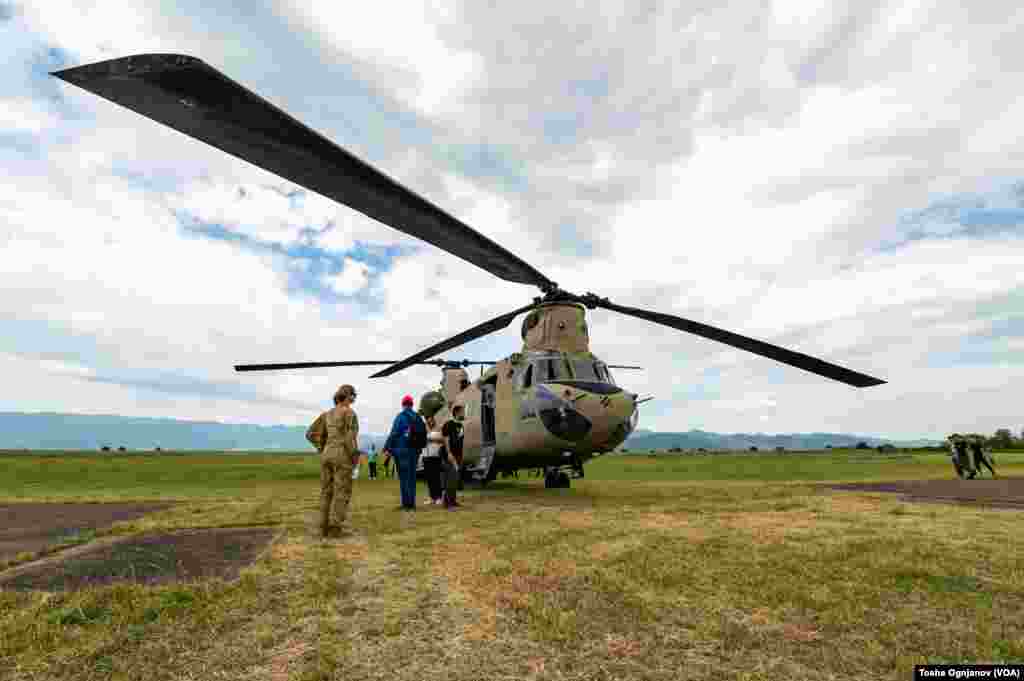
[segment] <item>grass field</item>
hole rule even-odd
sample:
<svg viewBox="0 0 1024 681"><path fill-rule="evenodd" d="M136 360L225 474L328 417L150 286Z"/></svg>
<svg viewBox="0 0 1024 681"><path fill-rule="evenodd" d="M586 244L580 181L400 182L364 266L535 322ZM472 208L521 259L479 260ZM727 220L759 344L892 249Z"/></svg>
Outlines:
<svg viewBox="0 0 1024 681"><path fill-rule="evenodd" d="M397 513L397 481L360 479L355 486L352 518L355 534L343 540L319 541L310 532L317 505L319 471L316 458L274 455L0 455L0 501L181 501L171 508L91 533L89 538L200 527L273 526L279 533L269 550L235 582L212 581L150 587L124 583L68 593L0 590L0 679L678 679L758 679L909 678L916 662L1024 661L1024 511L909 502L888 495L832 492L818 482L951 478L946 456L836 452L827 454L602 457L587 466L587 477L568 490L545 490L537 479L499 480L483 491L466 490L464 509L454 513L422 508L413 515ZM1024 477L1024 454L996 454L1000 475Z"/></svg>

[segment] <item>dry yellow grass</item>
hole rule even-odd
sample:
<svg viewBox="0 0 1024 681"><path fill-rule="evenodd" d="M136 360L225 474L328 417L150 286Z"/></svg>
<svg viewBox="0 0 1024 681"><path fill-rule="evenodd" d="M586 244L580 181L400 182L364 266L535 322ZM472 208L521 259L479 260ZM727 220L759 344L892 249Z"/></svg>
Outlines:
<svg viewBox="0 0 1024 681"><path fill-rule="evenodd" d="M558 514L558 522L562 527L570 529L589 529L595 526L596 522L594 516L594 511L590 510L586 511L572 510L562 512Z"/></svg>
<svg viewBox="0 0 1024 681"><path fill-rule="evenodd" d="M677 536L681 536L696 542L703 541L712 536L712 532L703 524L686 515L661 512L640 514L635 523L642 530L668 531Z"/></svg>

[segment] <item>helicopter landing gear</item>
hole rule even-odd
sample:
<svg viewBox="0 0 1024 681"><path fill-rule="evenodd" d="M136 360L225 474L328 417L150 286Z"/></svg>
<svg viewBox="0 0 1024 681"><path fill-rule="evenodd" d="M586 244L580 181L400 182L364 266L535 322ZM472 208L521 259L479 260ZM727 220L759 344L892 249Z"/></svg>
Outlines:
<svg viewBox="0 0 1024 681"><path fill-rule="evenodd" d="M544 476L545 488L568 488L572 485L568 474L555 468L546 468Z"/></svg>

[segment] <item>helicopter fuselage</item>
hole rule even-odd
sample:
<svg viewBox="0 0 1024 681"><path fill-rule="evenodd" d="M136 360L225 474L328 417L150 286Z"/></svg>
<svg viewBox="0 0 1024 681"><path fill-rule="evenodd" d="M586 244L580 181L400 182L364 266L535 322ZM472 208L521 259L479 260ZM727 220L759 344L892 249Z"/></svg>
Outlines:
<svg viewBox="0 0 1024 681"><path fill-rule="evenodd" d="M446 404L432 416L438 431L450 418L453 405L464 406L464 464L470 471L483 465L496 472L509 472L522 468L541 468L568 465L580 466L595 455L613 450L635 429L638 418L636 395L617 386L605 363L589 351L584 307L573 304L540 305L523 323L524 350L500 361L470 384L463 368L446 368L441 388Z"/></svg>

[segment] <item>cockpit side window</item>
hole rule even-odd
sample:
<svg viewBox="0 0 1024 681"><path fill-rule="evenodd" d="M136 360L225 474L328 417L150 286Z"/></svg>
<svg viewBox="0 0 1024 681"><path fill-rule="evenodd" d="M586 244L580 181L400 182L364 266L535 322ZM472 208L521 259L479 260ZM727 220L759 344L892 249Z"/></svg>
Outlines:
<svg viewBox="0 0 1024 681"><path fill-rule="evenodd" d="M575 379L586 381L598 382L603 380L596 368L596 363L589 360L580 360L573 362L572 366Z"/></svg>

